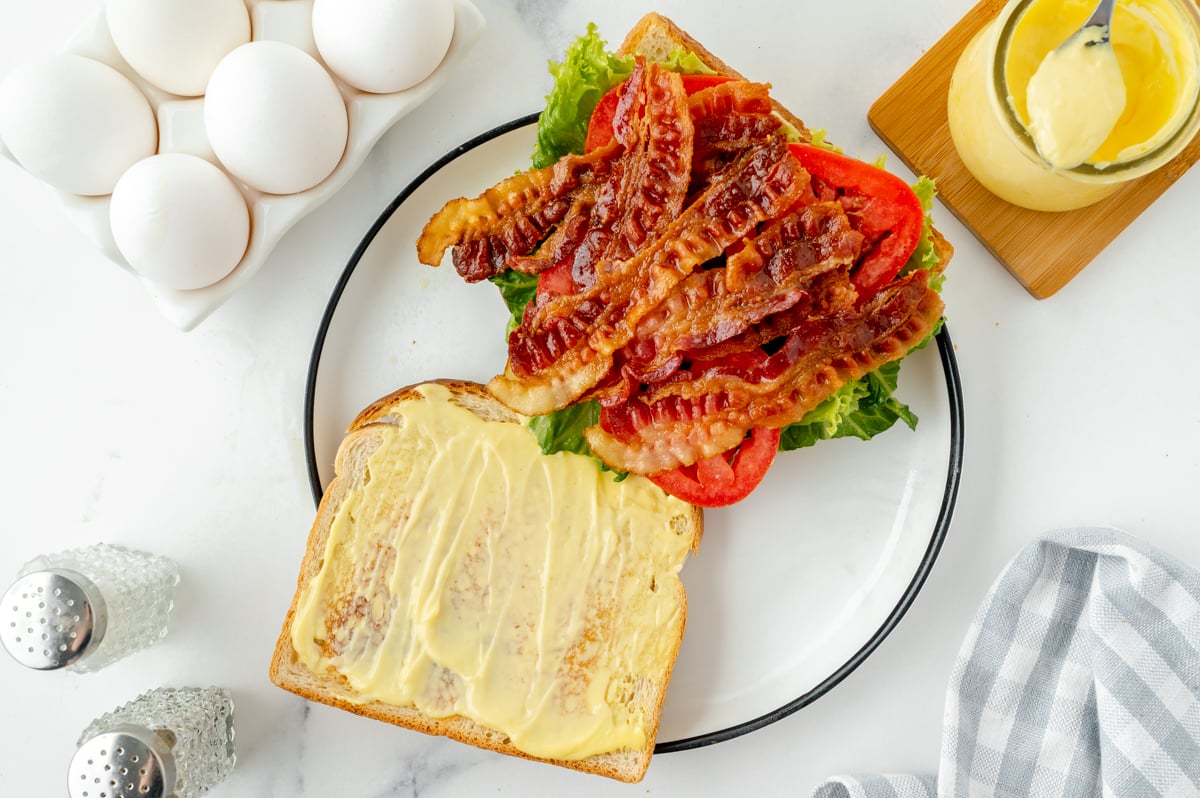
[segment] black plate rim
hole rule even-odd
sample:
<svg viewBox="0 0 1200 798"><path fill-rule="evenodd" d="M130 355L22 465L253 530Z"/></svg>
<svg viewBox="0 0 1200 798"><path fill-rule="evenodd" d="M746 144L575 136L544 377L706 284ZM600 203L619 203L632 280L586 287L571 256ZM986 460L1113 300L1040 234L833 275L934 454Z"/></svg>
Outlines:
<svg viewBox="0 0 1200 798"><path fill-rule="evenodd" d="M894 608L862 647L823 681L795 699L761 716L713 732L676 740L657 742L655 754L699 748L730 740L770 725L796 712L829 692L863 663L901 622L930 575L949 531L957 497L963 461L964 427L963 398L958 365L947 325L943 324L936 341L946 382L950 414L951 434L944 495L929 543L914 575ZM448 164L469 151L509 132L537 122L538 113L525 115L481 133L447 153L423 171L396 196L373 223L353 252L335 284L320 320L309 361L305 385L304 412L304 436L309 484L315 503L319 504L323 492L315 450L314 415L318 372L326 338L339 302L357 266L376 236L399 207L424 183Z"/></svg>

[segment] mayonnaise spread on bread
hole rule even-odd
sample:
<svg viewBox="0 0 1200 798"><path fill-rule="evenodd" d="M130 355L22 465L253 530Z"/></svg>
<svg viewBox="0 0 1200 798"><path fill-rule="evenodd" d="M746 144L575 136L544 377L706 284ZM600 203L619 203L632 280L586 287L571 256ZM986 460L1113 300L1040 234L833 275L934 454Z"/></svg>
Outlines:
<svg viewBox="0 0 1200 798"><path fill-rule="evenodd" d="M677 574L693 541L691 534L669 529L669 520L687 514L690 508L638 476L617 483L590 459L568 454L544 455L524 425L486 421L454 403L445 386L423 385L420 399L396 404L393 423L379 423L380 444L370 453L366 473L335 512L319 572L299 595L291 640L300 660L314 672L336 671L346 679L359 701L415 707L433 718L461 715L508 736L515 747L538 758L573 759L645 745L656 716L637 692L672 664L682 627L684 600Z"/></svg>

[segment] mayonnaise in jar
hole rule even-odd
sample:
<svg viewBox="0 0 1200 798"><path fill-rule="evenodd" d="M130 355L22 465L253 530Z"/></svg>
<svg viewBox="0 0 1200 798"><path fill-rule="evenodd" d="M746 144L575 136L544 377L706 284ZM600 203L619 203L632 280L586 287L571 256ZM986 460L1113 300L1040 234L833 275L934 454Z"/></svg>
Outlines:
<svg viewBox="0 0 1200 798"><path fill-rule="evenodd" d="M1105 198L1126 182L1166 164L1190 142L1200 124L1200 14L1191 0L1117 0L1111 31L1111 45L1089 46L1087 37L1063 44L1086 22L1094 7L1094 0L1014 0L966 46L952 77L947 106L951 136L961 160L981 184L1004 200L1033 210L1060 211L1083 207ZM1101 47L1111 46L1113 58L1106 64Z"/></svg>

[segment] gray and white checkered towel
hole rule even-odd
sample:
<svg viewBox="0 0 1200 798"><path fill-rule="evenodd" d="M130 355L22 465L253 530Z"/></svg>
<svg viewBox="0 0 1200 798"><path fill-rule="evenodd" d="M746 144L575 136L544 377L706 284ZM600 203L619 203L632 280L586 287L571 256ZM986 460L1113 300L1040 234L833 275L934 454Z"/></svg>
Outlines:
<svg viewBox="0 0 1200 798"><path fill-rule="evenodd" d="M938 776L836 776L817 788L813 798L924 798L956 796L1086 797L1097 796L1200 796L1200 575L1191 567L1118 531L1105 529L1076 529L1053 532L1022 550L1001 575L977 613L961 649L949 687Z"/></svg>

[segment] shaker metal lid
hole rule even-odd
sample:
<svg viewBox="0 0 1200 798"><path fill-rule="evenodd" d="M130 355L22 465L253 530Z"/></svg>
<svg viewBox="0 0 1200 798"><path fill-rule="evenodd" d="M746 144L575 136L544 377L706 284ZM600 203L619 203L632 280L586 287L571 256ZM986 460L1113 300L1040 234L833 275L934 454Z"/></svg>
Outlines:
<svg viewBox="0 0 1200 798"><path fill-rule="evenodd" d="M81 744L71 761L68 772L68 785L70 798L164 798L176 791L176 764L169 747L161 737L153 731L138 726L120 726L92 737Z"/></svg>
<svg viewBox="0 0 1200 798"><path fill-rule="evenodd" d="M75 663L97 645L103 637L107 623L107 613L103 598L95 584L80 573L63 569L35 571L18 579L5 594L0 604L0 643L22 665L41 670L57 669Z"/></svg>

